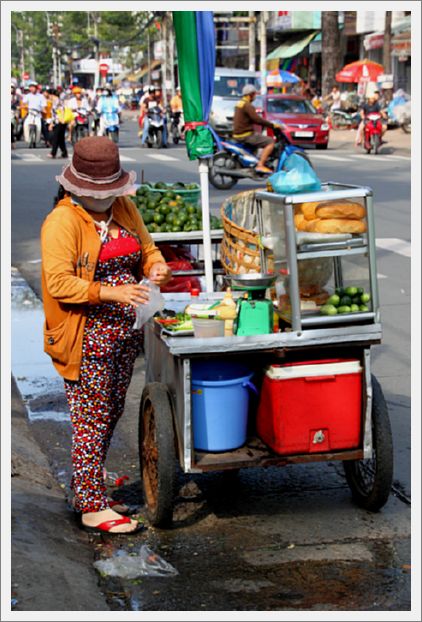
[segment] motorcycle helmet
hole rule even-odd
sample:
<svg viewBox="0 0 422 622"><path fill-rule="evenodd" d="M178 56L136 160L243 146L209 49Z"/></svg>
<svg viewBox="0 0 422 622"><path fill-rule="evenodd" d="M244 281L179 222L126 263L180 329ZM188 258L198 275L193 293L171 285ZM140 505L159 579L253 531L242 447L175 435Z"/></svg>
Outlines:
<svg viewBox="0 0 422 622"><path fill-rule="evenodd" d="M242 91L242 95L250 95L257 92L257 91L256 87L252 84L247 84L243 87Z"/></svg>

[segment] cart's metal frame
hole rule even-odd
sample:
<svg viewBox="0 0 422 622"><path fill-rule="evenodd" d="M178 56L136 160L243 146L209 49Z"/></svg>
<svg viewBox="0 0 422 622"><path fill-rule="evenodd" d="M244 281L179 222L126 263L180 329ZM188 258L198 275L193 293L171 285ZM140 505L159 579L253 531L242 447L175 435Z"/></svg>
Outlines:
<svg viewBox="0 0 422 622"><path fill-rule="evenodd" d="M381 342L382 332L380 321L372 192L369 188L326 182L320 192L294 195L278 195L274 193L258 192L256 196L258 208L258 227L262 226L261 201L268 201L274 209L283 211L286 240L286 258L290 276L290 295L292 312L291 331L266 335L201 339L190 337L174 337L162 335L160 327L153 320L147 323L145 330L146 382L160 382L167 387L173 408L174 424L180 466L187 473L243 467L332 460L357 460L370 458L372 454L372 392L370 358L370 346ZM359 352L364 372L363 376L362 441L359 448L331 453L316 453L291 456L279 456L263 446L255 448L249 447L246 453L239 450L222 454L195 452L193 445L191 401L191 361L203 358L241 355L244 362L249 354L252 359L258 355L284 357L301 350L309 352L316 347L353 349ZM336 318L319 316L312 318L301 318L297 260L302 258L337 257L355 253L368 255L370 284L373 311ZM309 201L320 201L359 198L364 199L367 216L367 235L358 242L322 244L317 245L308 252L297 252L296 236L293 217L294 205ZM179 308L190 301L187 294L185 302L179 295L178 302ZM213 293L200 296L205 300L209 297L214 300L220 295ZM171 309L171 294L166 298ZM340 265L335 266L335 274L341 270ZM265 266L265 256L262 252L262 265Z"/></svg>

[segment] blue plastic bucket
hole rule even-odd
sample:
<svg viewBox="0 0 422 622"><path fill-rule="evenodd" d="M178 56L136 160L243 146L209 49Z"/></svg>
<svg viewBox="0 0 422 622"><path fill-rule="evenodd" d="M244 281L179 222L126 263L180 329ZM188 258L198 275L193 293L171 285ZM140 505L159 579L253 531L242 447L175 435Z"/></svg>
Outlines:
<svg viewBox="0 0 422 622"><path fill-rule="evenodd" d="M193 439L194 449L211 452L228 451L242 446L246 441L250 390L257 391L250 379L254 373L240 364L225 361L201 361L192 364L192 411Z"/></svg>

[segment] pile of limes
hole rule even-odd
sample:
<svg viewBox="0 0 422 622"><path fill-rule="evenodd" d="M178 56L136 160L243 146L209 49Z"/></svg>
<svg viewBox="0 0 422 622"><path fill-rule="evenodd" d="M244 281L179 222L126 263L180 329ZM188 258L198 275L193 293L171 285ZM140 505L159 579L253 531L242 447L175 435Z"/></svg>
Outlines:
<svg viewBox="0 0 422 622"><path fill-rule="evenodd" d="M371 297L369 293L365 292L364 288L355 286L351 286L344 288L336 288L335 293L329 297L326 304L320 307L320 313L323 315L334 316L332 315L361 312L368 312L370 309L368 305L370 303Z"/></svg>
<svg viewBox="0 0 422 622"><path fill-rule="evenodd" d="M189 232L202 230L202 212L201 208L191 203L180 195L178 191L182 190L180 183L170 186L162 182L158 182L152 186L145 182L142 186L137 189L134 199L149 232ZM210 216L210 223L211 229L218 229L222 228L221 220L214 216ZM183 189L187 190L196 188L197 184L183 184Z"/></svg>

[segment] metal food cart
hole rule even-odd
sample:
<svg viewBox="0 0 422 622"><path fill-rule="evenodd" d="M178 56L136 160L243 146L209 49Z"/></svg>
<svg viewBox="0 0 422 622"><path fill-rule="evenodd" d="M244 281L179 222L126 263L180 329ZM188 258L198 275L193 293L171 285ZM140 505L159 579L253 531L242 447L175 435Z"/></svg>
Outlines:
<svg viewBox="0 0 422 622"><path fill-rule="evenodd" d="M174 499L177 461L185 473L196 473L253 467L281 466L289 464L342 460L347 480L356 503L369 510L377 511L386 503L392 483L393 457L391 429L385 400L379 383L371 373L370 348L382 340L377 283L376 256L372 191L368 188L335 184L328 181L320 192L286 196L265 192L257 192L258 222L262 222L262 211L269 208L283 234L282 241L285 256L282 260L289 277L289 292L292 316L282 332L263 335L220 337L201 339L192 336L176 337L163 334L159 325L152 319L145 327L146 382L140 404L139 439L141 474L148 517L153 526L166 527L171 523ZM346 354L359 360L362 368L361 435L359 446L339 451L329 451L284 455L274 452L253 432L242 447L226 452L208 452L196 450L193 445L191 380L192 365L197 361L223 358L248 364L258 376L271 361L287 362L312 359L317 354L326 357L342 357ZM333 262L333 278L336 286L343 285L342 261L359 256L367 263L372 309L366 312L329 317L316 314L305 316L301 310L298 262L305 259L327 257ZM298 246L293 218L295 205L307 201L347 199L360 199L366 210L367 231L365 235L350 237L346 240ZM166 295L166 307L179 311L189 303L189 295ZM222 297L222 293L201 293L201 301L212 301ZM265 266L265 254L263 250L262 260Z"/></svg>

